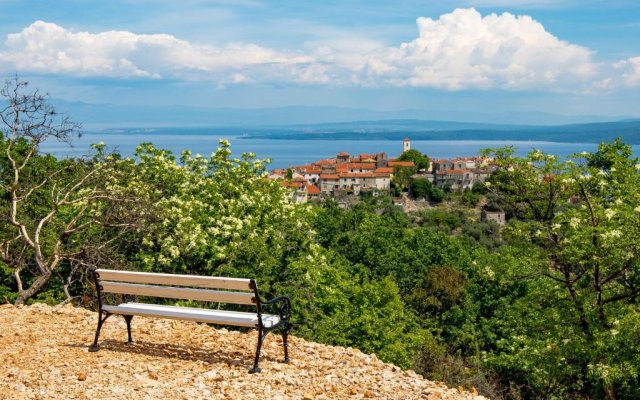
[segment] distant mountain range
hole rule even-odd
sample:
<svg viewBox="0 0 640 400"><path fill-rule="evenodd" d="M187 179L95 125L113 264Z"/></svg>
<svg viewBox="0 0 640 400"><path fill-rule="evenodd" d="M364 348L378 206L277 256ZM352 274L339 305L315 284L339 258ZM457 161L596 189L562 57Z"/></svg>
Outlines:
<svg viewBox="0 0 640 400"><path fill-rule="evenodd" d="M296 139L309 140L318 139L341 140L400 140L407 136L415 140L502 140L595 143L612 140L619 137L629 144L640 144L640 119L611 122L575 124L551 126L483 124L442 121L403 120L399 121L365 121L346 123L313 125L269 132L255 132L248 135L249 138L288 139Z"/></svg>
<svg viewBox="0 0 640 400"><path fill-rule="evenodd" d="M621 137L628 143L640 144L640 118L630 118L622 116L566 116L535 112L530 113L516 112L490 114L456 111L413 110L383 111L337 107L289 107L250 109L228 108L202 108L186 106L140 106L84 103L52 100L58 110L68 112L73 119L83 123L87 131L171 134L187 133L194 134L222 133L252 138L303 140L321 139L342 140L367 140L380 139L397 140L407 136L415 140L516 140L595 143Z"/></svg>

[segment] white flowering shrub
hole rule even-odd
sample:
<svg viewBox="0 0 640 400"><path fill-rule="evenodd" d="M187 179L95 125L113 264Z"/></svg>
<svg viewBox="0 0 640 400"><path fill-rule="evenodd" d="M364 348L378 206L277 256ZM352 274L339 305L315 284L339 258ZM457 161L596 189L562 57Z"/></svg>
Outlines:
<svg viewBox="0 0 640 400"><path fill-rule="evenodd" d="M638 319L640 292L640 175L630 147L618 141L600 145L596 153L583 152L564 161L536 150L524 158L517 158L507 151L497 155L496 162L499 169L491 178L491 190L509 204L515 217L503 231L514 253L517 248L521 269L506 271L508 278L527 282L529 293L516 303L504 319L509 321L508 335L512 338L519 332L522 341L509 340L500 345L500 355L491 361L496 369L515 370L528 380L526 384L534 388L549 390L562 398L571 397L570 393L600 393L609 398L638 398L640 394L640 380L637 366L640 361L640 348L637 344L621 348L619 343L629 343L631 337L640 338Z"/></svg>
<svg viewBox="0 0 640 400"><path fill-rule="evenodd" d="M222 140L216 151L209 158L184 152L178 160L170 151L157 149L150 144L143 144L138 147L136 155L138 159L134 173L126 185L139 196L147 199L152 206L146 211L148 224L136 258L144 269L170 272L255 278L268 288L272 281L278 281L288 258L313 256L309 250L312 233L305 217L308 210L306 206L293 203L277 182L266 178L265 161L255 159L254 154L245 154L240 158L232 158L229 142Z"/></svg>

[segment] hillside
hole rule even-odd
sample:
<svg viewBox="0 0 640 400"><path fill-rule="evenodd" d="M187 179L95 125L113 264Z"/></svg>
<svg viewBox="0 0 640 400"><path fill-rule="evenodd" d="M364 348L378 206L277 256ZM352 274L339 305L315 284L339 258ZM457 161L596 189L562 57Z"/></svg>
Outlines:
<svg viewBox="0 0 640 400"><path fill-rule="evenodd" d="M282 356L282 348L279 335L269 336L263 349L262 374L248 375L255 344L255 331L245 333L212 328L205 325L178 321L134 319L134 345L126 345L126 329L122 318L111 317L103 330L102 351L89 354L87 347L93 336L96 320L96 313L70 306L55 307L38 304L29 307L0 306L0 393L18 399L83 399L87 398L114 399L146 399L163 398L186 399L210 398L217 399L332 399L353 398L457 400L484 398L462 390L448 389L442 384L426 380L411 371L403 372L398 368L354 349L321 345L295 337L290 338L292 361L288 366L278 362Z"/></svg>

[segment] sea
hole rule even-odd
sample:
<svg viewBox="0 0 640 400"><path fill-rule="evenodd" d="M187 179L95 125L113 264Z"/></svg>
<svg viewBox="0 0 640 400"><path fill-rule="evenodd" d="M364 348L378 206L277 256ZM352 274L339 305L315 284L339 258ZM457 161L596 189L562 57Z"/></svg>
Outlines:
<svg viewBox="0 0 640 400"><path fill-rule="evenodd" d="M125 156L133 156L137 145L144 142L150 142L159 148L170 150L178 155L185 150L190 150L194 154L209 156L217 147L220 139L230 140L233 155L238 156L248 152L255 153L258 158L271 158L270 169L281 168L297 165L303 165L319 159L334 157L337 153L345 151L353 155L386 152L389 157L398 156L402 151L402 142L389 140L306 140L246 138L241 135L219 135L155 133L107 133L85 133L79 138L74 139L71 146L65 143L50 141L43 143L41 150L57 157L78 157L91 155L91 144L104 142L109 150L115 151ZM597 145L592 143L571 143L536 141L436 140L417 140L411 142L411 147L433 158L452 158L462 156L476 156L481 149L509 146L515 146L516 154L522 156L532 150L537 149L563 158L575 153L596 150ZM640 144L632 147L636 156L640 156Z"/></svg>

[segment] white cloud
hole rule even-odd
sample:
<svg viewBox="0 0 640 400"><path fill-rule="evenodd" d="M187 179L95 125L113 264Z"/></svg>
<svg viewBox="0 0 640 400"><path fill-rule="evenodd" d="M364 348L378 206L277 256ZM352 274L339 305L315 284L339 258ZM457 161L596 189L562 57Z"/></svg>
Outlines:
<svg viewBox="0 0 640 400"><path fill-rule="evenodd" d="M382 80L390 84L412 86L428 86L454 90L470 88L527 88L568 86L587 79L595 74L596 66L592 61L589 49L562 41L546 31L542 25L528 16L515 16L508 13L483 16L474 9L458 9L437 19L420 17L417 21L419 34L417 38L396 48L386 50L370 56L362 67L371 82Z"/></svg>
<svg viewBox="0 0 640 400"><path fill-rule="evenodd" d="M614 64L614 68L622 74L619 77L622 85L629 86L640 86L640 56L626 59L618 62Z"/></svg>
<svg viewBox="0 0 640 400"><path fill-rule="evenodd" d="M63 73L84 76L104 76L124 78L133 77L147 77L151 78L174 77L190 79L197 78L216 78L238 82L246 81L251 78L238 79L237 72L261 65L269 75L289 74L292 66L303 72L304 66L314 62L311 57L279 52L253 44L229 44L220 47L194 44L167 34L140 35L126 31L110 31L98 33L74 32L52 23L37 21L17 33L8 35L6 42L6 51L0 53L0 59L11 64L19 70L53 73ZM295 74L289 79L296 80Z"/></svg>
<svg viewBox="0 0 640 400"><path fill-rule="evenodd" d="M23 71L82 76L105 76L119 78L202 80L214 81L220 87L237 84L291 83L295 84L434 87L447 90L484 89L568 90L578 92L586 90L606 90L623 85L640 85L640 56L615 63L596 62L592 51L587 48L561 40L545 30L543 25L529 16L517 16L509 13L482 15L473 8L459 9L435 19L421 17L417 19L418 36L412 40L396 46L385 45L380 41L353 35L349 37L342 31L332 37L301 43L302 50L294 52L269 48L250 43L198 44L167 34L138 34L126 31L76 32L52 23L37 21L18 32L8 35L4 49L0 49L0 69L3 64L7 71Z"/></svg>

